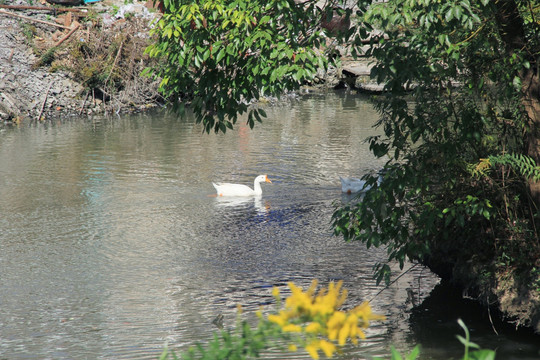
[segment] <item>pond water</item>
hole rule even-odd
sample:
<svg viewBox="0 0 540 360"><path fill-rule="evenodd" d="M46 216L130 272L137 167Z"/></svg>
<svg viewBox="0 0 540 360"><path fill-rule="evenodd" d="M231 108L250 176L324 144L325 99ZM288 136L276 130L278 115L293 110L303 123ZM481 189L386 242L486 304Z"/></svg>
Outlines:
<svg viewBox="0 0 540 360"><path fill-rule="evenodd" d="M371 274L374 263L385 258L385 250L367 249L360 243L347 243L332 235L331 216L335 205L351 199L341 194L339 175L357 177L380 168L386 160L373 158L364 139L379 132L371 127L378 117L367 99L356 94L330 94L292 98L278 105L267 106L268 119L251 130L241 120L237 129L224 135L204 134L191 116L179 117L163 112L114 118L68 119L46 124L25 124L0 131L0 359L157 359L165 344L179 352L199 341L207 340L216 329L211 320L222 313L225 327L234 327L237 304L241 304L248 319L261 305L272 306L271 286L279 286L284 293L289 280L307 288L313 278L323 283L340 279L349 291L348 305L370 300L375 311L387 315L388 321L373 324L361 346L346 348L341 358L362 359L388 354L390 343L405 351L418 342L425 343L423 359L458 358L463 351L453 335L460 332L454 320L462 314L458 305L444 304L456 312L430 316L436 306L411 309L425 299L440 281L426 269L416 266L390 287L376 286ZM486 346L503 348L511 356L501 358L529 359L540 357L537 338L494 334L484 320L471 320L473 339ZM258 174L267 174L273 184L264 184L262 198L241 200L216 198L212 182L223 181L250 184ZM268 359L309 358L304 352L285 354L276 348L264 354Z"/></svg>

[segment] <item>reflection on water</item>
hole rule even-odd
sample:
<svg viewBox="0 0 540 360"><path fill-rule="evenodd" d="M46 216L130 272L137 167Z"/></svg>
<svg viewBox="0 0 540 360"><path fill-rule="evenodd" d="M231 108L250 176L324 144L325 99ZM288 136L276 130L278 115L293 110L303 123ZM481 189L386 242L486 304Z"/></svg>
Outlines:
<svg viewBox="0 0 540 360"><path fill-rule="evenodd" d="M267 213L270 208L269 202L263 200L262 196L244 197L224 197L220 196L216 198L216 206L224 209L228 209L231 211L235 211L239 210L243 212L250 207L255 209L258 213L262 214Z"/></svg>
<svg viewBox="0 0 540 360"><path fill-rule="evenodd" d="M312 96L268 109L269 118L252 131L243 124L225 135L205 135L191 117L180 119L161 113L120 118L67 121L8 129L0 134L0 359L156 359L165 343L182 351L192 344L208 338L216 328L211 321L222 313L224 326L233 327L237 303L242 305L248 316L262 305L272 304L271 286L279 286L286 295L288 280L307 287L314 277L323 282L340 279L350 291L349 307L369 298L375 310L388 315L389 321L372 325L363 346L347 348L342 357L360 359L386 354L390 343L407 350L415 341L409 318L413 302L420 303L439 281L428 271L417 266L383 292L372 280L372 266L385 257L385 250L371 249L333 237L330 221L335 202L342 201L339 175L359 177L382 166L384 159L374 159L363 139L378 133L371 127L377 116L364 98L351 95ZM265 172L274 182L265 186L261 197L243 199L215 197L212 181L252 184L253 177ZM264 356L282 359L283 354L274 348ZM301 351L291 357L307 358Z"/></svg>

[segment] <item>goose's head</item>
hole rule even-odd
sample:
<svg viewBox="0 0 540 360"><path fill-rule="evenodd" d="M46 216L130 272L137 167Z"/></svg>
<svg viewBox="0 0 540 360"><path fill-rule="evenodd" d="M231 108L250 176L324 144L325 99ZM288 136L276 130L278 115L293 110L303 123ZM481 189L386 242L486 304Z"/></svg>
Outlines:
<svg viewBox="0 0 540 360"><path fill-rule="evenodd" d="M255 183L257 183L266 182L271 183L270 179L266 176L268 175L260 175L255 178Z"/></svg>

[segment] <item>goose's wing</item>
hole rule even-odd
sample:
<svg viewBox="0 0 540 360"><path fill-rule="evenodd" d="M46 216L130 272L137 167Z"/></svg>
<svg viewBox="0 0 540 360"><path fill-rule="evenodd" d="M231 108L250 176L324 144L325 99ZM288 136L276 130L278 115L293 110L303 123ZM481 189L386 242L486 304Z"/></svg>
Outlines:
<svg viewBox="0 0 540 360"><path fill-rule="evenodd" d="M356 178L344 178L340 176L340 180L342 185L342 191L348 193L354 192L358 192L364 188L365 182L364 180Z"/></svg>
<svg viewBox="0 0 540 360"><path fill-rule="evenodd" d="M254 194L254 190L249 187L249 186L241 184L223 183L212 183L215 188L218 196L249 196Z"/></svg>
<svg viewBox="0 0 540 360"><path fill-rule="evenodd" d="M345 178L340 176L340 181L345 184L353 184L364 183L364 180L360 179L361 178L345 177Z"/></svg>

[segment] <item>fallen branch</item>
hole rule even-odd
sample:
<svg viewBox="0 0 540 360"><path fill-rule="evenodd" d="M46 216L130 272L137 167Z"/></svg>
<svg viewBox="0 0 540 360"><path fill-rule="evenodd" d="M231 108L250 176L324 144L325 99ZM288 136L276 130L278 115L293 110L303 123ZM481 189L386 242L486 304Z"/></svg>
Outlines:
<svg viewBox="0 0 540 360"><path fill-rule="evenodd" d="M50 82L48 89L45 95L45 97L43 101L39 115L37 119L39 121L41 120L41 116L42 116L47 99L49 93L52 86L52 82Z"/></svg>
<svg viewBox="0 0 540 360"><path fill-rule="evenodd" d="M70 29L70 27L68 27L58 24L55 23L37 19L17 14L12 13L4 10L0 10L0 14L4 14L5 15L19 18L30 21L44 24L61 28L66 29Z"/></svg>
<svg viewBox="0 0 540 360"><path fill-rule="evenodd" d="M75 31L79 29L80 25L81 24L77 22L73 22L71 30L61 39L54 45L54 47L58 47L60 45L72 35Z"/></svg>
<svg viewBox="0 0 540 360"><path fill-rule="evenodd" d="M114 61L110 71L104 83L104 87L107 87L108 82L115 67L121 54L124 42L123 39L122 41L117 52L117 54Z"/></svg>
<svg viewBox="0 0 540 360"><path fill-rule="evenodd" d="M15 98L14 100L11 95L10 95L6 92L5 92L1 94L0 101L3 97L6 102L7 102L8 106L7 111L8 109L8 112L13 114L17 117L21 116L21 112L19 108L16 104Z"/></svg>
<svg viewBox="0 0 540 360"><path fill-rule="evenodd" d="M86 102L89 96L90 92L88 91L86 94L86 96L83 102L82 106L80 110L79 115L81 115L84 110Z"/></svg>
<svg viewBox="0 0 540 360"><path fill-rule="evenodd" d="M6 5L0 4L0 8L18 10L39 10L43 11L60 12L62 12L87 13L86 9L76 8L60 8L50 7L40 6L18 5Z"/></svg>

